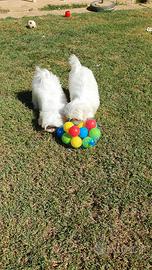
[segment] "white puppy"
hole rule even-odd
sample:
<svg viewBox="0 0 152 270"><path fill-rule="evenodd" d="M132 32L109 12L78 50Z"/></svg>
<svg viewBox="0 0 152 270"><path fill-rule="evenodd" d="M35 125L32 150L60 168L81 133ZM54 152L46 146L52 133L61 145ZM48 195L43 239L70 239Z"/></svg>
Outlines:
<svg viewBox="0 0 152 270"><path fill-rule="evenodd" d="M46 69L41 69L37 66L36 69L34 77L32 83L32 101L35 109L36 109L40 110L38 123L47 131L52 132L55 130L55 127L60 127L63 123L63 110L65 106L67 103L65 95L63 91L59 80L57 76L50 72Z"/></svg>
<svg viewBox="0 0 152 270"><path fill-rule="evenodd" d="M66 105L64 112L67 118L81 120L85 121L86 119L93 118L100 104L98 89L98 86L95 78L91 70L86 67L82 66L79 60L75 55L71 55L69 59L69 63L71 67L71 70L69 74L69 86L70 98L71 102Z"/></svg>

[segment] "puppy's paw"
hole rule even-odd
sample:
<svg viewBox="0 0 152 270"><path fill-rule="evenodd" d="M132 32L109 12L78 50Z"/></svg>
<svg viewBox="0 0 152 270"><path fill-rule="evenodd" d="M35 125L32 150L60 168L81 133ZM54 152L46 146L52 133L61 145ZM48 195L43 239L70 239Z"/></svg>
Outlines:
<svg viewBox="0 0 152 270"><path fill-rule="evenodd" d="M56 128L55 127L47 126L45 129L45 131L52 133L54 132Z"/></svg>

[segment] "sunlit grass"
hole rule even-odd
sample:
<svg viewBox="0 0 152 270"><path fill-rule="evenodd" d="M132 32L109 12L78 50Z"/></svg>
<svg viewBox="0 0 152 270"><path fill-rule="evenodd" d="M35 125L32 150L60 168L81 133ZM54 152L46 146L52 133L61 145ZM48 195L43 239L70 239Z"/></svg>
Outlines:
<svg viewBox="0 0 152 270"><path fill-rule="evenodd" d="M152 43L152 35L145 31L151 19L151 10L124 12L72 15L70 19L58 16L48 16L34 18L38 27L31 30L26 28L27 18L19 19L8 19L0 21L0 87L1 97L0 101L1 119L1 195L0 219L1 235L1 270L41 270L62 269L75 270L79 269L96 270L116 269L121 270L150 269L150 234L151 222L150 217L151 175L150 171L151 163L150 155L151 137L151 101L152 79L151 75ZM51 135L42 131L37 124L37 119L33 112L31 101L31 82L36 64L48 68L60 77L64 89L68 89L68 58L71 53L75 53L80 59L82 63L92 69L98 82L101 100L101 106L97 113L96 118L103 131L103 137L95 148L84 150L69 150L60 145Z"/></svg>

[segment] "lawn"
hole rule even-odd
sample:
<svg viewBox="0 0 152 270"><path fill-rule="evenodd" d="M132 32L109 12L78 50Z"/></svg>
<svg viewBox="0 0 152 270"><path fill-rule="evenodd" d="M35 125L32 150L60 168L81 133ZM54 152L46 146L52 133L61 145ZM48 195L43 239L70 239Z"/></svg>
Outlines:
<svg viewBox="0 0 152 270"><path fill-rule="evenodd" d="M66 270L150 270L150 236L151 220L150 216L151 180L150 170L151 166L150 152L151 140L151 121L152 59L152 35L144 30L152 24L151 11L147 9L140 11L122 11L110 13L94 13L74 15L69 20L61 16L50 16L34 18L39 28L32 30L26 28L27 18L19 19L6 19L0 21L0 89L1 95L0 106L1 116L0 120L1 126L1 190L0 225L1 231L0 270L49 270L53 269ZM84 150L70 150L61 145L48 133L43 132L38 126L31 102L31 83L35 65L48 68L58 75L66 92L68 87L67 83L69 68L67 60L71 53L75 53L85 65L92 69L99 85L101 101L101 106L97 113L96 118L103 131L103 137L95 148Z"/></svg>

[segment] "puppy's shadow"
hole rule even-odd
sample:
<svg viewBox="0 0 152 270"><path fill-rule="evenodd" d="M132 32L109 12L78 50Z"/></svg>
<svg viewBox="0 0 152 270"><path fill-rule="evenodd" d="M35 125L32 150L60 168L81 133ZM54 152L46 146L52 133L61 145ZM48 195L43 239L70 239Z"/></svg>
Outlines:
<svg viewBox="0 0 152 270"><path fill-rule="evenodd" d="M18 100L20 100L23 105L24 103L24 106L30 108L28 109L33 110L32 97L32 92L29 90L23 90L17 93L17 95Z"/></svg>
<svg viewBox="0 0 152 270"><path fill-rule="evenodd" d="M38 119L39 113L36 109L35 111L32 103L32 92L29 90L23 90L17 93L17 98L24 106L28 108L28 109L33 111L33 115L32 124L34 130L38 131L42 131L42 129L38 124Z"/></svg>
<svg viewBox="0 0 152 270"><path fill-rule="evenodd" d="M43 129L38 125L38 121L39 113L38 111L34 109L32 102L32 92L29 90L22 90L17 93L17 98L24 106L28 108L28 109L33 111L33 116L32 123L33 129L37 131L41 131L41 133ZM70 99L69 93L69 90L67 88L63 88L63 90L66 96L68 103Z"/></svg>

